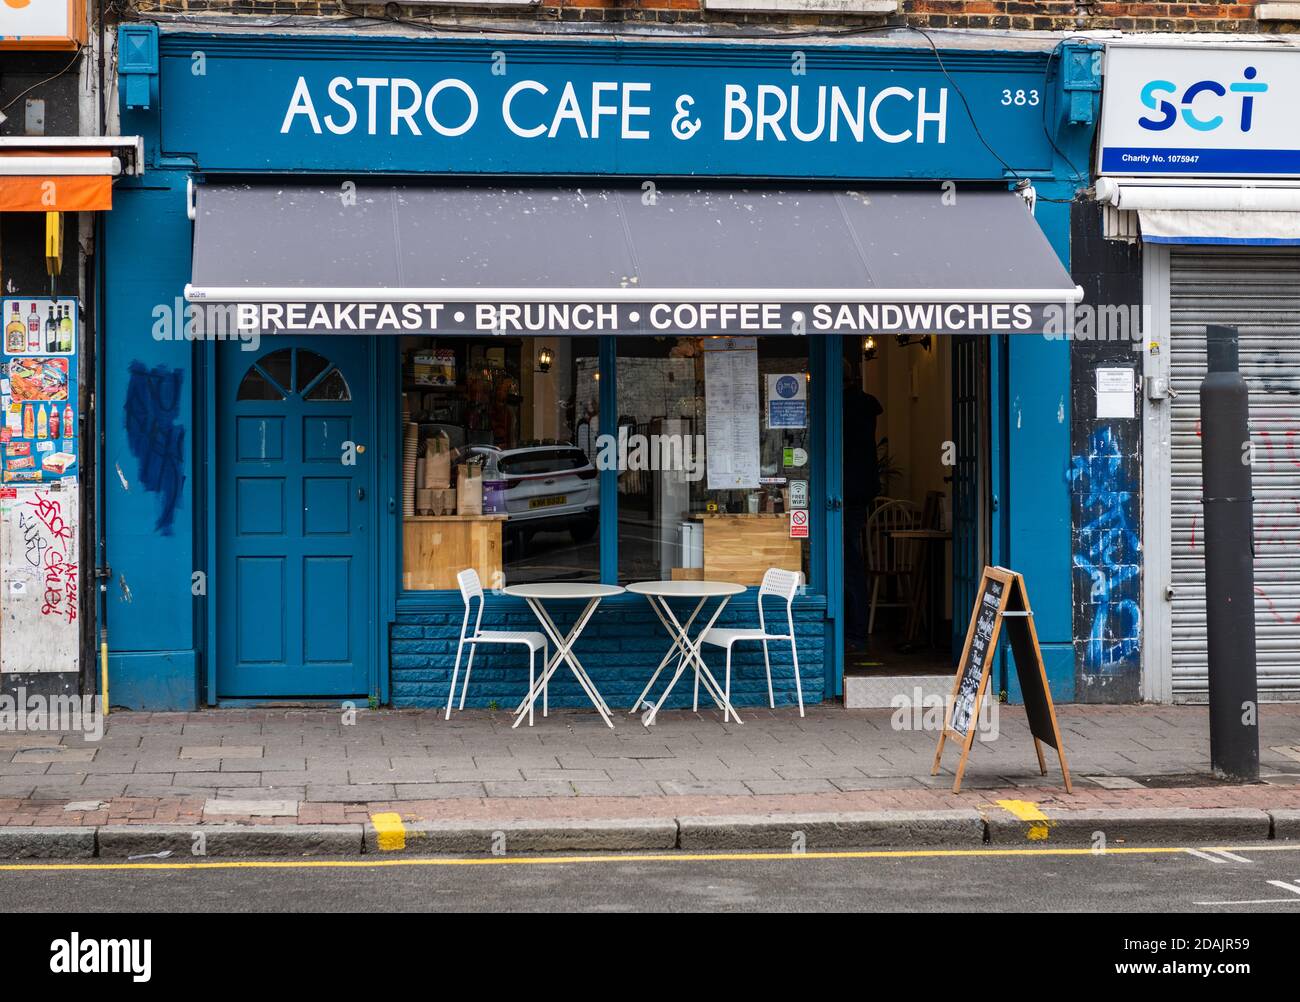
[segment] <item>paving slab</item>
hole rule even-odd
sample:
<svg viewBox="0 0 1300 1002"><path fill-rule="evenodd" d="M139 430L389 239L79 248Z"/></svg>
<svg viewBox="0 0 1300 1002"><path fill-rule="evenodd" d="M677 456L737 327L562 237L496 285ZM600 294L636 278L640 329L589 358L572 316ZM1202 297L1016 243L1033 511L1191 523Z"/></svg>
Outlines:
<svg viewBox="0 0 1300 1002"><path fill-rule="evenodd" d="M197 760L246 759L263 758L263 747L259 745L201 745L195 744L182 746L179 751L179 758Z"/></svg>
<svg viewBox="0 0 1300 1002"><path fill-rule="evenodd" d="M204 817L240 816L261 817L297 817L300 802L295 799L290 800L261 798L251 799L211 798L204 803Z"/></svg>

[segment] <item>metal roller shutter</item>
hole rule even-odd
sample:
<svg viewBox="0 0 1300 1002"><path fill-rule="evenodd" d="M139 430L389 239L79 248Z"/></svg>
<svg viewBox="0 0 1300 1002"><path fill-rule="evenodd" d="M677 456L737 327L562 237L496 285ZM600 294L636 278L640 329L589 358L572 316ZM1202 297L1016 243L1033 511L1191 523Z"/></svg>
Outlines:
<svg viewBox="0 0 1300 1002"><path fill-rule="evenodd" d="M1171 541L1172 559L1172 669L1175 700L1202 701L1207 689L1199 422L1199 386L1205 372L1205 326L1214 323L1239 325L1241 368L1250 388L1251 426L1256 459L1253 467L1258 674L1261 699L1300 698L1300 251L1292 248L1174 248L1170 255L1171 379L1178 396L1172 401Z"/></svg>

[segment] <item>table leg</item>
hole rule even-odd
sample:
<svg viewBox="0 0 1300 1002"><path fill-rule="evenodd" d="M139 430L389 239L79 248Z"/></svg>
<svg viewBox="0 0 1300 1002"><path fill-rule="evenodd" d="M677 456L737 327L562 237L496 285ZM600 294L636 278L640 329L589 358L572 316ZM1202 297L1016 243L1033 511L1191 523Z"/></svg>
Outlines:
<svg viewBox="0 0 1300 1002"><path fill-rule="evenodd" d="M540 604L534 600L528 599L529 604L549 638L558 645L556 654L548 659L542 680L529 690L528 694L516 709L516 713L522 712L527 705L530 699L535 699L537 694L545 691L545 685L566 660L562 655L567 653L595 609L598 600L591 600L565 641L560 639L558 627Z"/></svg>
<svg viewBox="0 0 1300 1002"><path fill-rule="evenodd" d="M527 599L528 603L546 633L556 645L556 653L544 670L541 681L532 687L518 713L514 727L523 719L524 706L531 707L546 684L563 663L567 665L607 725L612 729L613 725L608 706L572 649L600 602L600 598L592 598L567 635L562 638L558 628L539 600Z"/></svg>
<svg viewBox="0 0 1300 1002"><path fill-rule="evenodd" d="M706 690L717 705L724 710L724 722L730 714L739 723L743 723L702 659L698 637L702 637L714 624L729 601L729 597L724 597L707 624L697 635L697 640L693 642L673 613L666 599L660 597L656 610L665 626L682 646L685 657L659 700L642 721L645 726L651 725L688 664L692 666L698 680L703 682Z"/></svg>
<svg viewBox="0 0 1300 1002"><path fill-rule="evenodd" d="M673 636L672 643L645 687L630 709L628 713L636 713L674 654L678 655L679 666L685 655L679 639ZM707 601L706 597L700 600L686 623L687 631ZM667 627L667 623L659 612L653 596L647 596L648 601L662 623Z"/></svg>

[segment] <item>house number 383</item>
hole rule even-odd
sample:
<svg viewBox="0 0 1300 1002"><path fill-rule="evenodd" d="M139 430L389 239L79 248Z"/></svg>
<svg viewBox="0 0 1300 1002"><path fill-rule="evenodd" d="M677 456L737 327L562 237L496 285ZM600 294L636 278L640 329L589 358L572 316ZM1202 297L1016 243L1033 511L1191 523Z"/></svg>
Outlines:
<svg viewBox="0 0 1300 1002"><path fill-rule="evenodd" d="M1003 89L1002 93L1001 106L1037 106L1040 101L1040 95L1037 89L1029 90L1019 89L1015 90Z"/></svg>

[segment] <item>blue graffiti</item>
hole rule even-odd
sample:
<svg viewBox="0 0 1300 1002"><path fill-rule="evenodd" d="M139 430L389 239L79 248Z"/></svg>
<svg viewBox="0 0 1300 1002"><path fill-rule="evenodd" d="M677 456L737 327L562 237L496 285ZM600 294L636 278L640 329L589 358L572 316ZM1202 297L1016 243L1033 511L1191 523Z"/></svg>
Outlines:
<svg viewBox="0 0 1300 1002"><path fill-rule="evenodd" d="M1136 595L1140 584L1140 540L1135 526L1134 495L1124 469L1120 449L1110 425L1093 432L1087 456L1074 456L1068 475L1083 510L1073 565L1086 573L1095 614L1085 650L1085 664L1091 671L1110 672L1131 666L1140 649L1141 631L1140 608Z"/></svg>
<svg viewBox="0 0 1300 1002"><path fill-rule="evenodd" d="M154 529L164 535L172 535L176 510L184 487L184 449L185 429L178 421L182 394L183 370L160 365L150 370L141 361L133 361L129 368L129 379L124 410L124 421L131 453L138 461L137 478L144 490L159 495L159 512Z"/></svg>

